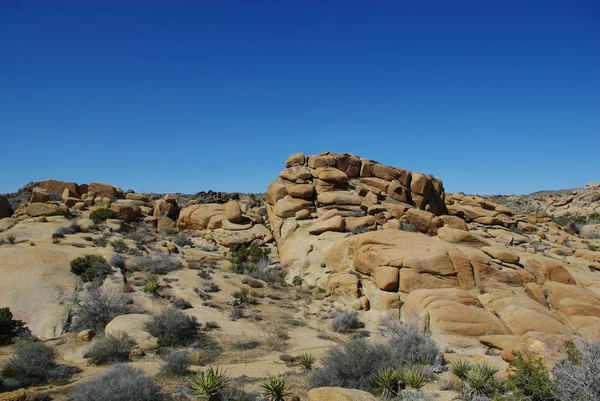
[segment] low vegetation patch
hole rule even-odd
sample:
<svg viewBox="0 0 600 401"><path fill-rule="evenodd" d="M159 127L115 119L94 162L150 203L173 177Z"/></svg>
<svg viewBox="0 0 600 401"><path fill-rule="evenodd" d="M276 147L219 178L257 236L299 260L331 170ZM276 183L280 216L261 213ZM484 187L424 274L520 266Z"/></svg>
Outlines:
<svg viewBox="0 0 600 401"><path fill-rule="evenodd" d="M84 357L88 359L90 364L101 365L122 362L127 362L129 359L129 354L132 348L135 344L135 341L125 333L119 333L117 334L109 334L95 341L90 349L85 353Z"/></svg>
<svg viewBox="0 0 600 401"><path fill-rule="evenodd" d="M342 333L346 333L356 329L364 327L364 323L360 322L357 311L351 311L340 309L333 311L332 328L335 332Z"/></svg>
<svg viewBox="0 0 600 401"><path fill-rule="evenodd" d="M97 288L91 288L83 292L73 294L69 300L71 302L74 314L73 320L71 324L71 330L76 331L80 330L91 329L97 332L102 332L107 324L113 319L118 316L135 312L128 297L123 293L112 288L102 287Z"/></svg>
<svg viewBox="0 0 600 401"><path fill-rule="evenodd" d="M268 256L270 253L270 248L262 248L255 244L251 244L250 246L242 245L236 245L231 248L230 258L232 265L231 269L235 273L241 274L253 272L258 269L258 263L264 263L265 259L268 266Z"/></svg>
<svg viewBox="0 0 600 401"><path fill-rule="evenodd" d="M108 219L116 219L117 217L117 213L112 210L108 208L99 208L92 210L89 215L89 218L96 224L97 224Z"/></svg>
<svg viewBox="0 0 600 401"><path fill-rule="evenodd" d="M180 310L173 308L169 308L154 316L146 325L146 329L150 334L158 339L159 346L168 347L173 347L189 345L199 340L198 322L195 317L186 315Z"/></svg>
<svg viewBox="0 0 600 401"><path fill-rule="evenodd" d="M109 371L101 374L93 379L78 385L70 395L69 401L166 401L167 397L162 394L160 386L150 377L145 375L141 370L125 365L118 365Z"/></svg>
<svg viewBox="0 0 600 401"><path fill-rule="evenodd" d="M163 363L161 364L160 373L163 376L184 376L190 373L188 369L192 361L192 357L188 351L184 350L173 350L166 354L163 358Z"/></svg>
<svg viewBox="0 0 600 401"><path fill-rule="evenodd" d="M145 271L157 274L165 274L171 271L180 269L182 266L180 259L167 253L159 252L155 252L150 254L136 257L133 261L132 267L137 270Z"/></svg>
<svg viewBox="0 0 600 401"><path fill-rule="evenodd" d="M59 365L55 363L55 351L40 341L25 341L17 342L14 347L14 354L2 368L0 371L0 375L5 381L9 388L19 388L50 383L58 383L63 381L73 372L70 368L63 365Z"/></svg>
<svg viewBox="0 0 600 401"><path fill-rule="evenodd" d="M89 254L84 256L73 259L70 263L71 272L81 277L82 280L86 282L92 281L97 279L100 280L104 279L110 272L110 267L105 258L100 255Z"/></svg>

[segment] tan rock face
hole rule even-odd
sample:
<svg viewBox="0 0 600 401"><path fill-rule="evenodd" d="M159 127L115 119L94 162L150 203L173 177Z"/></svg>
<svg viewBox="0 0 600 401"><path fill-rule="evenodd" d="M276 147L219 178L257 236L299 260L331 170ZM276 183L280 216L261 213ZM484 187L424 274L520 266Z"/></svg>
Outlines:
<svg viewBox="0 0 600 401"><path fill-rule="evenodd" d="M71 191L80 195L86 192L80 192L79 189L80 186L74 182L68 182L57 180L51 179L47 179L49 180L44 180L39 183L38 187L44 190L48 193L55 193L59 195L63 193L65 189L69 189Z"/></svg>
<svg viewBox="0 0 600 401"><path fill-rule="evenodd" d="M46 203L50 200L50 196L48 192L45 190L35 187L32 192L32 196L30 202L31 203Z"/></svg>
<svg viewBox="0 0 600 401"><path fill-rule="evenodd" d="M192 205L181 210L177 225L181 229L201 230L206 229L212 216L219 214L225 214L225 205L221 204L205 204L201 205Z"/></svg>
<svg viewBox="0 0 600 401"><path fill-rule="evenodd" d="M130 200L120 200L111 204L110 207L116 214L117 212L117 218L125 222L131 222L138 218L142 215L141 209L134 201Z"/></svg>
<svg viewBox="0 0 600 401"><path fill-rule="evenodd" d="M39 203L32 203L26 208L25 212L28 216L32 217L49 216L56 216L65 214L65 210L61 207L55 204Z"/></svg>
<svg viewBox="0 0 600 401"><path fill-rule="evenodd" d="M103 183L97 183L93 182L89 184L88 193L91 191L97 196L103 197L114 198L123 198L123 191L116 187L109 184Z"/></svg>
<svg viewBox="0 0 600 401"><path fill-rule="evenodd" d="M239 202L234 200L230 200L232 201L227 202L225 206L225 213L228 221L232 223L240 223L243 221L243 217L241 208Z"/></svg>
<svg viewBox="0 0 600 401"><path fill-rule="evenodd" d="M126 333L131 337L142 350L150 350L158 348L158 340L145 330L145 325L153 318L149 315L137 314L129 314L115 317L106 327L105 330L105 335L115 335L119 333Z"/></svg>
<svg viewBox="0 0 600 401"><path fill-rule="evenodd" d="M274 213L277 217L284 218L294 217L297 212L301 210L307 210L310 212L314 212L315 209L312 201L301 199L288 197L278 200L274 209Z"/></svg>
<svg viewBox="0 0 600 401"><path fill-rule="evenodd" d="M287 168L291 167L304 165L305 159L304 154L300 152L289 156L285 163L285 165Z"/></svg>
<svg viewBox="0 0 600 401"><path fill-rule="evenodd" d="M321 388L314 388L308 392L308 401L375 401L378 399L370 393L364 391L334 387L323 387Z"/></svg>
<svg viewBox="0 0 600 401"><path fill-rule="evenodd" d="M497 259L503 262L514 264L519 263L520 257L506 248L498 247L482 247L481 250L492 258Z"/></svg>

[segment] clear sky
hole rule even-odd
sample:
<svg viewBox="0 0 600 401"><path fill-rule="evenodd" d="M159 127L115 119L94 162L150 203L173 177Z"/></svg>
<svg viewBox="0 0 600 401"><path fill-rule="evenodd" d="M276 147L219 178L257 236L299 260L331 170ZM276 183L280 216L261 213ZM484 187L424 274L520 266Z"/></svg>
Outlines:
<svg viewBox="0 0 600 401"><path fill-rule="evenodd" d="M597 0L531 1L413 1L234 1L218 0L176 1L0 1L0 192L12 192L30 181L52 178L81 182L100 181L139 191L194 193L205 189L263 193L291 153L347 152L442 177L447 191L475 193L527 193L539 190L578 187L600 178L600 4Z"/></svg>

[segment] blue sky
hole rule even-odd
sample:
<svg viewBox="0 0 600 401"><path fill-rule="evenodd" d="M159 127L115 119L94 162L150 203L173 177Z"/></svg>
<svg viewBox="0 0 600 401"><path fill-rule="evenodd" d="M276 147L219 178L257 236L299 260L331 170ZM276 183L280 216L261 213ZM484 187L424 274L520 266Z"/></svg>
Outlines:
<svg viewBox="0 0 600 401"><path fill-rule="evenodd" d="M12 192L30 181L52 178L82 182L101 181L141 191L194 193L205 189L262 193L280 171L287 156L298 151L310 154L325 150L347 152L442 177L448 192L489 193L520 193L581 186L600 177L600 4L596 0L534 1L188 1L0 1L0 192Z"/></svg>

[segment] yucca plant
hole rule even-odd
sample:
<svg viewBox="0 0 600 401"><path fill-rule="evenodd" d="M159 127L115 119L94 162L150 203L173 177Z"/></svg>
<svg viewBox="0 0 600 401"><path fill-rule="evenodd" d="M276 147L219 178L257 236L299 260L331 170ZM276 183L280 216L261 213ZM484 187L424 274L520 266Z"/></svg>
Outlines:
<svg viewBox="0 0 600 401"><path fill-rule="evenodd" d="M403 378L404 383L409 387L416 389L423 387L427 383L428 379L423 367L419 366L412 366L404 371Z"/></svg>
<svg viewBox="0 0 600 401"><path fill-rule="evenodd" d="M270 378L261 383L261 393L266 396L268 400L273 401L285 401L285 399L289 393L289 387L287 386L285 378L281 376Z"/></svg>
<svg viewBox="0 0 600 401"><path fill-rule="evenodd" d="M298 361L302 368L305 372L308 372L312 370L316 362L316 359L314 355L310 353L303 353L298 356Z"/></svg>
<svg viewBox="0 0 600 401"><path fill-rule="evenodd" d="M7 236L7 241L11 244L15 244L16 242L16 237L12 235L8 235L10 236Z"/></svg>
<svg viewBox="0 0 600 401"><path fill-rule="evenodd" d="M403 379L404 374L401 369L396 369L386 368L384 369L379 369L375 375L375 379L377 390L380 395L383 399L389 399L397 397L400 390L400 383Z"/></svg>
<svg viewBox="0 0 600 401"><path fill-rule="evenodd" d="M495 388L498 383L494 377L499 370L499 369L487 363L484 363L473 366L467 375L465 381L466 385L465 388L465 392L468 398L471 399L475 397L486 397L495 394L496 390Z"/></svg>
<svg viewBox="0 0 600 401"><path fill-rule="evenodd" d="M224 370L220 370L218 367L216 368L209 366L207 370L198 372L194 377L190 386L190 388L193 394L207 401L221 401L220 392L228 386L231 380Z"/></svg>
<svg viewBox="0 0 600 401"><path fill-rule="evenodd" d="M158 291L161 286L160 284L160 280L156 274L150 274L146 279L144 283L144 287L145 291L151 294L156 295Z"/></svg>
<svg viewBox="0 0 600 401"><path fill-rule="evenodd" d="M471 369L471 365L467 360L461 359L459 360L453 361L450 366L450 369L453 374L458 377L461 381L465 381L468 374Z"/></svg>

